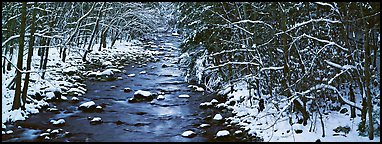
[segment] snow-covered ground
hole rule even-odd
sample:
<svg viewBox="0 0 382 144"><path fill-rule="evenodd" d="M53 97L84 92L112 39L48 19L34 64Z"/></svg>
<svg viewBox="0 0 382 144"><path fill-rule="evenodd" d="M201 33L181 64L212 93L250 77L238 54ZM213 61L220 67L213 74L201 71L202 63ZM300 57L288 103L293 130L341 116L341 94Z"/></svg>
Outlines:
<svg viewBox="0 0 382 144"><path fill-rule="evenodd" d="M15 90L7 88L14 77L15 73L14 67L11 71L5 71L2 75L2 120L3 128L6 129L4 124L8 122L14 122L20 120L24 120L28 118L28 115L39 113L39 109L44 106L49 106L47 100L54 97L53 91L71 92L78 93L80 97L87 91L84 87L80 86L77 88L68 88L75 84L77 85L84 85L76 82L71 82L69 81L81 78L77 75L73 76L66 75L65 73L78 72L85 69L80 55L76 52L70 51L64 63L59 56L59 48L51 48L49 51L49 59L47 65L48 70L45 75L45 79L40 78L42 74L40 70L39 71L40 56L37 56L37 50L35 50L32 58L31 71L35 71L30 76L30 81L28 89L28 96L27 101L31 102L26 104L26 110L24 111L20 109L16 110L12 110L12 108ZM117 59L126 59L132 61L137 61L140 59L152 60L157 53L156 51L144 50L140 41L136 40L129 41L129 42L117 40L111 49L107 48L98 52L99 44L94 44L92 53L89 53L87 60L92 61L93 59L97 59L101 61L102 65L108 66L108 69L98 72L83 73L85 77L91 73L95 76L108 75L121 72L116 65L118 65ZM35 95L38 91L44 99L38 100L34 99L32 95ZM17 57L15 56L11 61L16 64ZM26 56L24 56L24 65L26 68ZM22 84L25 82L22 79Z"/></svg>
<svg viewBox="0 0 382 144"><path fill-rule="evenodd" d="M259 113L258 106L258 101L255 100L251 107L249 100L245 100L248 96L248 90L246 84L243 82L237 84L234 89L238 89L232 93L228 94L228 98L227 102L218 105L227 107L233 110L234 116L232 117L225 118L231 124L236 124L248 131L248 133L254 136L262 137L266 142L270 141L271 142L313 142L319 139L323 142L371 142L367 136L360 136L357 130L359 124L361 120L360 115L355 118L350 118L350 109L348 105L342 105L341 109L346 108L348 111L344 113L340 113L339 111L328 111L323 114L323 118L325 134L325 137L322 136L323 134L321 122L318 114L310 117L306 126L304 126L295 122L297 117L302 118L301 114L297 115L293 113L291 116L294 122L292 126L289 123L288 113L284 112L280 113L287 106L287 101L277 103L279 110L275 109L275 101L266 103L273 100L269 96L265 95L261 98L266 98L265 109ZM333 130L340 126L345 127L350 127L349 133L340 132L338 133ZM359 94L355 96L358 104L361 100L361 97ZM379 142L381 138L376 136L372 142ZM236 101L235 105L231 106L226 105L232 101ZM374 104L374 110L378 109L379 112L380 107ZM283 96L279 96L279 99L287 99ZM361 113L359 110L356 110L357 115ZM373 89L379 93L379 88ZM378 130L379 125L373 126ZM378 119L378 123L380 124Z"/></svg>

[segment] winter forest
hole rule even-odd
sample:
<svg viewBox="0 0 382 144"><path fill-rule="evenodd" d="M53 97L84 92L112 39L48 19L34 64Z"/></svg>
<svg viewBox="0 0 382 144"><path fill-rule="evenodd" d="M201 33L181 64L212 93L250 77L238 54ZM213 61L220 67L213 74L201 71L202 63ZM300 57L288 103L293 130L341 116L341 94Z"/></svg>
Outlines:
<svg viewBox="0 0 382 144"><path fill-rule="evenodd" d="M1 55L2 93L2 142L220 142L361 142L380 142L380 2L2 2L2 51Z"/></svg>

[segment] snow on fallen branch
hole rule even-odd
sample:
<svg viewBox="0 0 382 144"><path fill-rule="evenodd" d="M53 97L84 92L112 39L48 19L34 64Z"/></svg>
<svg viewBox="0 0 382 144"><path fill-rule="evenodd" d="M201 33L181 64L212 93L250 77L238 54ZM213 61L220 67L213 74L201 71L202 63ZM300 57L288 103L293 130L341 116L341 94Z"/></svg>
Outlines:
<svg viewBox="0 0 382 144"><path fill-rule="evenodd" d="M210 69L214 69L226 66L227 65L253 65L257 66L260 64L249 62L226 62L226 63L216 66L207 67L206 70Z"/></svg>
<svg viewBox="0 0 382 144"><path fill-rule="evenodd" d="M314 90L323 89L327 88L332 90L335 91L342 100L344 102L349 105L354 107L360 110L363 108L359 106L355 104L355 103L348 100L344 98L341 94L338 89L333 86L326 84L319 84L317 85L316 85L305 91L301 92L296 92L296 94L305 95L308 93L312 92Z"/></svg>

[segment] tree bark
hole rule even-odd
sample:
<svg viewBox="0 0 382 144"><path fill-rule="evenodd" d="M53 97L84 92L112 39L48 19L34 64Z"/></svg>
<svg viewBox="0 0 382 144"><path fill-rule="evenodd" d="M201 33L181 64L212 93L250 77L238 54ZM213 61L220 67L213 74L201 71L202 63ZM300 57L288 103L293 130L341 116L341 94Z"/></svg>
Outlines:
<svg viewBox="0 0 382 144"><path fill-rule="evenodd" d="M20 108L25 109L25 107L21 107L21 98L20 100L21 90L21 79L22 75L20 70L22 70L23 58L24 44L24 40L26 23L26 19L27 11L26 12L27 7L27 3L25 2L22 3L21 14L22 12L21 17L20 33L19 44L18 57L17 66L18 70L16 70L16 80L15 78L16 87L14 99L12 109L15 110ZM26 103L24 102L26 101L22 102L22 103Z"/></svg>
<svg viewBox="0 0 382 144"><path fill-rule="evenodd" d="M37 2L35 2L33 8L32 17L30 33L31 33L30 38L28 51L27 62L27 70L28 72L31 68L31 60L33 53L33 48L35 39L34 35L35 31L35 27L36 11L35 7L37 7ZM30 73L26 73L25 80L23 88L22 97L22 99L24 102L22 106L23 107L25 107L26 100L27 94L28 85L29 81Z"/></svg>
<svg viewBox="0 0 382 144"><path fill-rule="evenodd" d="M373 110L371 93L370 90L370 75L371 77L370 70L371 60L369 42L369 37L371 30L370 32L370 28L366 33L366 36L364 44L365 46L365 64L364 69L366 85L365 86L366 90L367 104L368 115L369 121L369 130L368 132L370 141L371 140L373 140L374 136L373 118L372 115Z"/></svg>

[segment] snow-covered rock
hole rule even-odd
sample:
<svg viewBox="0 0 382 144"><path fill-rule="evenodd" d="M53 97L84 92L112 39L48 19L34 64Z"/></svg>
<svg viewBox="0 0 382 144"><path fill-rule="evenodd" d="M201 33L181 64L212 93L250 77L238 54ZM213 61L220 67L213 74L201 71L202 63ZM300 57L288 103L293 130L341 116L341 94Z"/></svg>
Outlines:
<svg viewBox="0 0 382 144"><path fill-rule="evenodd" d="M109 61L106 61L101 64L104 66L108 66L113 64Z"/></svg>
<svg viewBox="0 0 382 144"><path fill-rule="evenodd" d="M124 88L124 92L126 92L127 93L132 91L131 88Z"/></svg>
<svg viewBox="0 0 382 144"><path fill-rule="evenodd" d="M113 68L109 68L111 69L106 69L112 71L114 73L121 73L121 70Z"/></svg>
<svg viewBox="0 0 382 144"><path fill-rule="evenodd" d="M90 102L86 102L80 105L80 106L77 108L81 110L90 112L95 110L96 106L95 107L95 102L93 101L88 101Z"/></svg>
<svg viewBox="0 0 382 144"><path fill-rule="evenodd" d="M93 101L88 101L90 102L86 102L80 105L79 107L89 108L95 105L95 102Z"/></svg>
<svg viewBox="0 0 382 144"><path fill-rule="evenodd" d="M180 35L176 32L172 33L172 36L178 36Z"/></svg>
<svg viewBox="0 0 382 144"><path fill-rule="evenodd" d="M228 130L220 130L222 131L218 131L216 135L217 138L222 137L229 136L230 134Z"/></svg>
<svg viewBox="0 0 382 144"><path fill-rule="evenodd" d="M134 95L141 95L145 97L149 97L152 93L148 91L139 90L135 92Z"/></svg>
<svg viewBox="0 0 382 144"><path fill-rule="evenodd" d="M244 133L240 130L236 130L238 131L235 131L235 135L238 135Z"/></svg>
<svg viewBox="0 0 382 144"><path fill-rule="evenodd" d="M107 69L102 72L97 74L97 76L110 76L114 74L114 73L111 69Z"/></svg>
<svg viewBox="0 0 382 144"><path fill-rule="evenodd" d="M195 91L202 92L204 92L204 89L201 87L199 87L195 89Z"/></svg>
<svg viewBox="0 0 382 144"><path fill-rule="evenodd" d="M102 106L98 106L94 109L98 112L99 112L103 111L103 107Z"/></svg>
<svg viewBox="0 0 382 144"><path fill-rule="evenodd" d="M213 118L213 120L218 120L218 121L223 119L223 118L220 114L216 114Z"/></svg>
<svg viewBox="0 0 382 144"><path fill-rule="evenodd" d="M192 138L192 137L196 136L196 133L190 130L183 132L182 135L184 137Z"/></svg>
<svg viewBox="0 0 382 144"><path fill-rule="evenodd" d="M59 132L59 130L57 129L54 130L49 133L54 134L58 134Z"/></svg>
<svg viewBox="0 0 382 144"><path fill-rule="evenodd" d="M217 104L215 107L219 109L222 109L228 106L228 105L224 103L219 103L221 104Z"/></svg>
<svg viewBox="0 0 382 144"><path fill-rule="evenodd" d="M56 108L47 108L46 111L56 113L60 113L58 109Z"/></svg>
<svg viewBox="0 0 382 144"><path fill-rule="evenodd" d="M129 74L128 77L135 77L135 74Z"/></svg>
<svg viewBox="0 0 382 144"><path fill-rule="evenodd" d="M166 98L162 95L158 95L157 100L164 100Z"/></svg>
<svg viewBox="0 0 382 144"><path fill-rule="evenodd" d="M77 80L81 80L83 79L79 76L75 75L76 76L72 76L73 79L79 81Z"/></svg>
<svg viewBox="0 0 382 144"><path fill-rule="evenodd" d="M76 102L80 101L79 100L77 97L73 97L72 96L71 101Z"/></svg>
<svg viewBox="0 0 382 144"><path fill-rule="evenodd" d="M212 99L211 102L211 104L215 104L219 102L215 99Z"/></svg>
<svg viewBox="0 0 382 144"><path fill-rule="evenodd" d="M48 92L44 95L46 95L46 99L51 99L55 98L55 94L52 92Z"/></svg>
<svg viewBox="0 0 382 144"><path fill-rule="evenodd" d="M201 124L199 127L201 128L210 127L212 125L208 124Z"/></svg>
<svg viewBox="0 0 382 144"><path fill-rule="evenodd" d="M64 119L60 119L58 120L52 120L50 121L53 125L58 126L64 125L65 124L65 120Z"/></svg>
<svg viewBox="0 0 382 144"><path fill-rule="evenodd" d="M97 76L99 72L91 72L87 74L87 77L93 77Z"/></svg>
<svg viewBox="0 0 382 144"><path fill-rule="evenodd" d="M182 98L189 98L190 96L186 94L181 94L183 95L180 95L177 97Z"/></svg>
<svg viewBox="0 0 382 144"><path fill-rule="evenodd" d="M72 88L68 90L67 93L75 93L73 92L81 93L83 96L86 92L83 91L78 88Z"/></svg>
<svg viewBox="0 0 382 144"><path fill-rule="evenodd" d="M68 98L64 96L61 96L61 100L67 100Z"/></svg>
<svg viewBox="0 0 382 144"><path fill-rule="evenodd" d="M97 124L102 123L102 119L99 117L95 117L89 122L94 125Z"/></svg>
<svg viewBox="0 0 382 144"><path fill-rule="evenodd" d="M133 98L129 99L129 102L135 102L146 101L150 101L154 99L153 95L152 93L148 91L139 90L135 92Z"/></svg>
<svg viewBox="0 0 382 144"><path fill-rule="evenodd" d="M199 107L202 108L207 108L212 106L212 103L208 102L204 102L200 104Z"/></svg>
<svg viewBox="0 0 382 144"><path fill-rule="evenodd" d="M10 130L6 131L6 134L12 134L13 132L13 130Z"/></svg>

